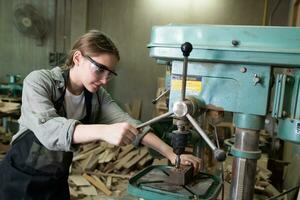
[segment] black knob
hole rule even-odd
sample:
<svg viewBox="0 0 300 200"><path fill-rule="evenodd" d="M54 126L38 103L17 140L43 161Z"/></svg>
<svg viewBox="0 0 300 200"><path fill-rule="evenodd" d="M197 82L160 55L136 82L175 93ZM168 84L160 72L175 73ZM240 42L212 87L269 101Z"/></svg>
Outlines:
<svg viewBox="0 0 300 200"><path fill-rule="evenodd" d="M214 150L214 156L216 160L221 162L225 161L226 157L226 153L222 150L221 149L218 149Z"/></svg>
<svg viewBox="0 0 300 200"><path fill-rule="evenodd" d="M232 45L236 47L237 46L240 44L240 41L236 40L232 40Z"/></svg>
<svg viewBox="0 0 300 200"><path fill-rule="evenodd" d="M193 47L191 43L187 42L186 42L182 44L181 47L181 51L183 52L183 56L187 57L191 54L190 53L193 49Z"/></svg>

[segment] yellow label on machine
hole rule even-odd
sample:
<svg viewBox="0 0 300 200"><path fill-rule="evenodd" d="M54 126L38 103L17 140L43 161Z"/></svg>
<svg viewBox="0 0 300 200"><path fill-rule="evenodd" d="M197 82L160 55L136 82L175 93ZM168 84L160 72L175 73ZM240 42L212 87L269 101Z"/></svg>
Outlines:
<svg viewBox="0 0 300 200"><path fill-rule="evenodd" d="M198 80L187 80L186 83L186 91L192 93L198 92L196 93L198 93L202 91L202 82ZM171 86L172 90L179 91L181 90L182 86L182 80L174 80L174 78L171 82Z"/></svg>

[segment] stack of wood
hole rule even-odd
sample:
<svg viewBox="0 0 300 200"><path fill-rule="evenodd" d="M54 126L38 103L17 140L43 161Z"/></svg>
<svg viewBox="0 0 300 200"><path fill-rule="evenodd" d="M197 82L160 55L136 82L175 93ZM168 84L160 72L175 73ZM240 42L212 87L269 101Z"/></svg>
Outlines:
<svg viewBox="0 0 300 200"><path fill-rule="evenodd" d="M132 145L128 145L124 147L120 147L109 144L105 142L98 142L82 145L80 148L74 155L70 178L69 181L71 196L76 199L85 196L93 195L94 196L99 195L99 193L103 193L108 196L113 195L118 195L123 191L119 188L127 189L119 184L127 184L129 178L141 169L152 163L153 159L145 146L137 149Z"/></svg>

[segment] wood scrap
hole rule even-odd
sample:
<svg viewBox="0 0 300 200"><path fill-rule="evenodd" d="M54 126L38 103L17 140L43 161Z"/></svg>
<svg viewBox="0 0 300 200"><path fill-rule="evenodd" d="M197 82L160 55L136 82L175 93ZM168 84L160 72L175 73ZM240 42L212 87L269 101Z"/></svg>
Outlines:
<svg viewBox="0 0 300 200"><path fill-rule="evenodd" d="M272 197L270 196L275 196L281 193L271 184L270 184L265 188L265 192L269 195L268 196Z"/></svg>
<svg viewBox="0 0 300 200"><path fill-rule="evenodd" d="M18 111L20 109L20 105L22 104L19 103L5 102L1 102L0 105L0 112L5 113L12 113Z"/></svg>
<svg viewBox="0 0 300 200"><path fill-rule="evenodd" d="M100 147L99 144L95 144L98 145L93 148L92 146L91 149L85 150L81 152L78 155L74 156L73 161L75 161L85 159L89 157L91 153L92 154L98 154L105 150L106 146L107 145L102 144L104 145L100 144Z"/></svg>
<svg viewBox="0 0 300 200"><path fill-rule="evenodd" d="M94 154L90 154L89 157L82 162L82 169L87 170L91 170L95 168L97 164L97 160L96 157L98 157Z"/></svg>
<svg viewBox="0 0 300 200"><path fill-rule="evenodd" d="M86 171L89 175L90 174L100 176L104 176L118 178L124 179L128 179L132 176L128 175L117 174L111 173L105 173L97 171L98 172Z"/></svg>
<svg viewBox="0 0 300 200"><path fill-rule="evenodd" d="M151 161L153 158L149 153L148 155L147 155L143 158L137 163L138 168L139 168L143 167L146 163Z"/></svg>
<svg viewBox="0 0 300 200"><path fill-rule="evenodd" d="M129 168L130 168L138 162L144 157L145 157L148 152L148 149L146 147L142 147L139 152L138 155L133 158L129 161L124 164L123 167L128 169Z"/></svg>
<svg viewBox="0 0 300 200"><path fill-rule="evenodd" d="M131 176L137 172L136 170L140 168L146 167L146 164L150 164L153 159L151 155L149 155L147 148L144 147L137 149L132 145L128 145L123 147L114 146L105 142L95 142L80 146L74 155L69 183L69 185L72 189L73 196L79 195L81 198L82 195L87 196L87 192L96 195L90 187L86 187L88 183L78 183L77 179L83 179L91 185L95 187L97 191L102 191L106 195L110 195L120 189L120 184L126 182ZM84 190L80 188L85 187Z"/></svg>
<svg viewBox="0 0 300 200"><path fill-rule="evenodd" d="M80 191L77 193L82 194L89 196L96 196L98 194L96 189L94 188L96 187L89 185L91 186L86 186L80 187Z"/></svg>
<svg viewBox="0 0 300 200"><path fill-rule="evenodd" d="M110 176L108 176L107 179L106 183L106 187L109 189L111 189L113 181L111 180L114 179Z"/></svg>
<svg viewBox="0 0 300 200"><path fill-rule="evenodd" d="M71 187L70 188L69 186L70 196L74 197L78 197L79 196L78 192Z"/></svg>
<svg viewBox="0 0 300 200"><path fill-rule="evenodd" d="M97 188L103 192L107 195L110 196L112 193L106 186L98 177L94 175L90 176L86 174L83 174L83 177L93 185Z"/></svg>
<svg viewBox="0 0 300 200"><path fill-rule="evenodd" d="M98 156L98 162L99 164L104 163L106 163L112 161L115 157L117 155L118 151L111 149L106 149L105 151Z"/></svg>
<svg viewBox="0 0 300 200"><path fill-rule="evenodd" d="M91 184L86 180L86 179L79 175L70 175L69 178L76 186L87 186Z"/></svg>
<svg viewBox="0 0 300 200"><path fill-rule="evenodd" d="M124 165L133 157L136 155L137 155L138 151L139 150L135 150L130 152L125 156L126 157L121 158L115 166L115 170L116 169L120 170L123 166Z"/></svg>
<svg viewBox="0 0 300 200"><path fill-rule="evenodd" d="M119 152L118 159L122 158L129 152L135 148L133 145L126 145L125 147L121 148L122 150L120 154Z"/></svg>

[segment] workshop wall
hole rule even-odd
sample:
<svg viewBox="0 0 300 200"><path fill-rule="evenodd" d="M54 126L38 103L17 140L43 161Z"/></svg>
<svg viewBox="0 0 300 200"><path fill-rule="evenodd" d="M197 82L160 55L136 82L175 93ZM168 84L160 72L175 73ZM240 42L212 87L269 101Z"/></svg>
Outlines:
<svg viewBox="0 0 300 200"><path fill-rule="evenodd" d="M48 29L53 25L54 13L54 1L44 1L36 0L28 1L14 0L10 1L2 0L0 2L0 36L1 40L0 45L0 80L5 82L6 78L6 74L19 74L24 77L27 73L34 69L37 69L48 66L48 54L53 48L53 33L52 29ZM38 10L40 15L44 17L47 23L47 39L43 41L36 40L32 38L25 36L17 30L14 24L14 16L17 5L24 2L29 3L34 6Z"/></svg>
<svg viewBox="0 0 300 200"><path fill-rule="evenodd" d="M73 41L88 29L99 29L111 36L119 48L121 55L121 61L118 66L119 76L110 83L108 88L114 97L122 104L130 102L134 99L141 98L143 103L142 114L142 120L151 119L154 106L150 103L156 94L157 76L163 76L165 69L155 63L154 59L150 58L146 47L150 39L151 27L155 25L163 25L171 23L182 24L229 24L252 25L262 25L264 17L264 6L266 1L256 0L249 1L231 0L150 0L37 0L0 0L0 82L6 80L6 74L20 74L23 78L32 70L43 68L53 68L49 64L49 56L52 55L51 65L64 56L61 56L68 51ZM25 36L18 31L14 25L13 19L15 6L23 2L32 4L47 21L47 36L43 43L34 39ZM273 14L272 25L283 25L287 24L290 0L282 0ZM268 16L277 4L278 0L269 0Z"/></svg>

